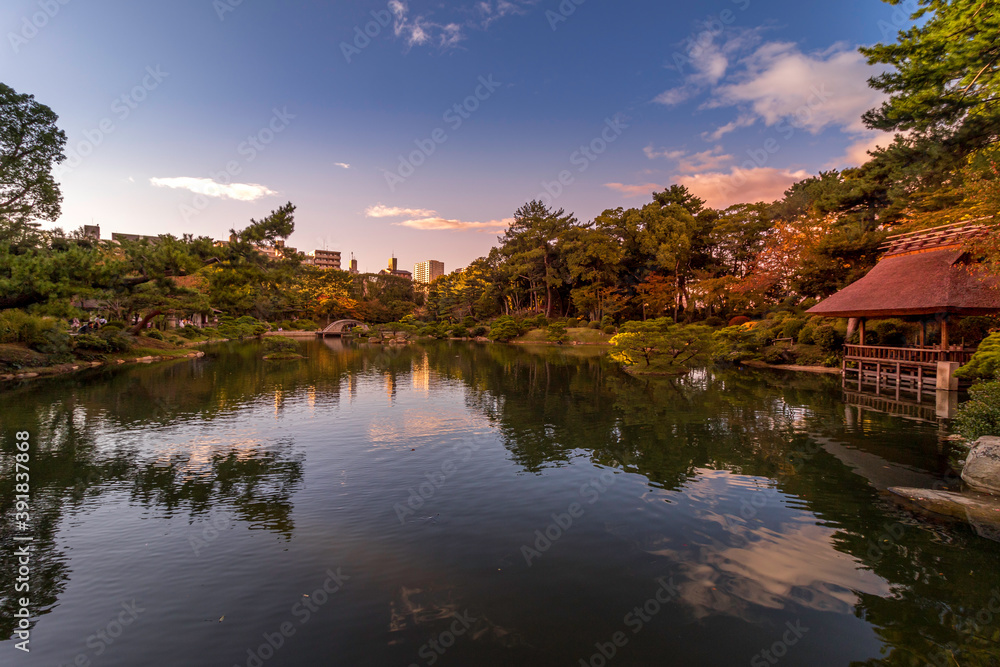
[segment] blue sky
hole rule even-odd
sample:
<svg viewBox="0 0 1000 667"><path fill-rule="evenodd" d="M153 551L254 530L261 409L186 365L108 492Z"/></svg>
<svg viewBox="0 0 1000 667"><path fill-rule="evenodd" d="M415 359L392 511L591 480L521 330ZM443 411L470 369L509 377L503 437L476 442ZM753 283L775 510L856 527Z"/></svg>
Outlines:
<svg viewBox="0 0 1000 667"><path fill-rule="evenodd" d="M52 107L68 137L69 160L58 172L65 199L59 225L69 230L93 222L110 232L194 234L221 238L290 200L299 207L291 244L306 252L323 247L357 255L361 270L379 270L394 252L404 269L429 258L444 261L448 272L487 252L518 206L536 197L588 221L607 208L643 205L655 189L682 182L714 205L777 198L791 182L824 169L857 165L878 136L862 128L860 114L881 100L865 83L871 72L856 47L893 38L906 19L900 10L877 0L843 0L837 3L747 0L609 2L605 0L346 1L174 0L170 3L67 0L6 0L1 9L0 80Z"/></svg>

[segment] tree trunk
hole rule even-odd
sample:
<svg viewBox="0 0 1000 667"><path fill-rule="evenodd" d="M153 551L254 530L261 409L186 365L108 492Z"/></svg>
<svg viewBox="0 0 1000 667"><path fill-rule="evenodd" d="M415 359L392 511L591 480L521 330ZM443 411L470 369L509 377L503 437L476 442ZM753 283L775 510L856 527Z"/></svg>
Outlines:
<svg viewBox="0 0 1000 667"><path fill-rule="evenodd" d="M130 329L129 333L133 335L138 335L146 326L148 322L162 313L162 310L157 309L146 314L140 321L140 322Z"/></svg>

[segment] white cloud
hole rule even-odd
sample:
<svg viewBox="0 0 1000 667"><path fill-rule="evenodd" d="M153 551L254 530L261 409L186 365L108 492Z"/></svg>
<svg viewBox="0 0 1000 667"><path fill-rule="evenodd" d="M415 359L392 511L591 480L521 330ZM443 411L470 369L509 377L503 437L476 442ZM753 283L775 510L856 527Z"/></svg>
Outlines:
<svg viewBox="0 0 1000 667"><path fill-rule="evenodd" d="M674 160L682 158L686 154L684 150L655 149L652 144L643 149L644 154L650 159L664 158Z"/></svg>
<svg viewBox="0 0 1000 667"><path fill-rule="evenodd" d="M263 185L238 183L220 184L209 178L177 177L175 178L151 178L150 182L153 186L188 190L195 193L210 197L223 198L250 202L268 196L279 194Z"/></svg>
<svg viewBox="0 0 1000 667"><path fill-rule="evenodd" d="M686 85L667 90L656 97L653 101L666 106L676 106L686 101L695 95L697 91L692 87Z"/></svg>
<svg viewBox="0 0 1000 667"><path fill-rule="evenodd" d="M680 173L691 173L708 170L713 170L730 163L734 160L732 155L723 153L722 146L718 145L708 150L690 154L682 150L656 149L651 145L644 148L644 152L649 159L664 158L677 162L676 170Z"/></svg>
<svg viewBox="0 0 1000 667"><path fill-rule="evenodd" d="M436 215L437 211L426 209L403 208L397 207L387 207L381 204L368 207L365 211L365 216L376 218L401 217L407 216L414 217L431 217Z"/></svg>
<svg viewBox="0 0 1000 667"><path fill-rule="evenodd" d="M856 50L843 44L838 44L825 51L805 54L793 43L773 42L763 45L741 63L746 67L738 82L719 86L710 105L714 107L748 105L756 118L761 118L768 127L785 121L816 134L828 127L837 127L852 134L866 131L861 118L864 112L878 105L884 98L883 94L868 87L867 79L877 73Z"/></svg>
<svg viewBox="0 0 1000 667"><path fill-rule="evenodd" d="M734 167L728 172L707 172L679 177L677 183L685 186L694 194L704 199L709 206L721 208L740 202L773 201L781 198L786 190L793 184L811 176L809 172L802 170L793 171L786 169L763 167L746 170Z"/></svg>
<svg viewBox="0 0 1000 667"><path fill-rule="evenodd" d="M637 184L631 185L619 183L607 183L603 185L610 189L614 190L623 194L627 197L652 196L652 193L664 190L663 186L653 183Z"/></svg>
<svg viewBox="0 0 1000 667"><path fill-rule="evenodd" d="M348 163L341 162L337 162L333 165L344 169L350 169L352 166Z"/></svg>
<svg viewBox="0 0 1000 667"><path fill-rule="evenodd" d="M515 219L510 218L485 222L471 222L447 219L439 217L426 217L426 218L406 220L392 224L420 230L439 231L451 231L455 230L462 231L470 230L481 231L494 231L508 227Z"/></svg>
<svg viewBox="0 0 1000 667"><path fill-rule="evenodd" d="M843 155L827 163L827 168L838 168L857 167L869 161L871 157L868 153L878 148L888 147L894 141L894 135L881 132L873 132L868 135L863 136L852 143L847 147Z"/></svg>
<svg viewBox="0 0 1000 667"><path fill-rule="evenodd" d="M751 115L745 114L740 116L735 120L725 124L710 132L703 133L701 136L705 141L714 142L718 141L724 136L740 128L752 126L756 122L756 118Z"/></svg>

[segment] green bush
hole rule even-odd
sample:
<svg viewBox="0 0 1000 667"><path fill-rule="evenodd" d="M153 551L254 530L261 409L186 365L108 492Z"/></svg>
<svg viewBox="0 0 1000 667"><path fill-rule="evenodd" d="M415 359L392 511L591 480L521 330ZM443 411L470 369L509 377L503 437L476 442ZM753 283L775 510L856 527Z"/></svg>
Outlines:
<svg viewBox="0 0 1000 667"><path fill-rule="evenodd" d="M837 351L842 348L844 337L833 325L825 324L816 328L813 334L815 344L819 346L821 350L828 353Z"/></svg>
<svg viewBox="0 0 1000 667"><path fill-rule="evenodd" d="M161 341L165 340L163 334L159 331L155 329L149 329L145 334L146 337Z"/></svg>
<svg viewBox="0 0 1000 667"><path fill-rule="evenodd" d="M602 329L602 330L610 326L614 326L614 321L612 317L608 315L602 317L600 324Z"/></svg>
<svg viewBox="0 0 1000 667"><path fill-rule="evenodd" d="M198 328L191 326L186 326L186 327L175 329L174 333L179 336L189 340L199 337L200 333Z"/></svg>
<svg viewBox="0 0 1000 667"><path fill-rule="evenodd" d="M126 322L119 320L112 320L107 322L106 326L112 326L117 327L122 330L129 328Z"/></svg>
<svg viewBox="0 0 1000 667"><path fill-rule="evenodd" d="M915 325L911 325L900 319L885 319L872 322L866 329L866 345L878 345L890 347L901 347L905 346L909 335L913 332Z"/></svg>
<svg viewBox="0 0 1000 667"><path fill-rule="evenodd" d="M490 331L484 326L479 325L472 329L470 333L472 337L478 338L481 337L485 337Z"/></svg>
<svg viewBox="0 0 1000 667"><path fill-rule="evenodd" d="M782 324L781 333L781 337L786 338L797 339L806 324L805 320L792 317L784 320Z"/></svg>
<svg viewBox="0 0 1000 667"><path fill-rule="evenodd" d="M462 324L465 328L470 329L476 326L476 322L474 317L470 316L466 316L463 320Z"/></svg>
<svg viewBox="0 0 1000 667"><path fill-rule="evenodd" d="M591 321L588 326L589 328L593 330L597 330L601 329L601 323L598 321Z"/></svg>
<svg viewBox="0 0 1000 667"><path fill-rule="evenodd" d="M458 338L465 338L469 337L469 331L465 326L461 325L457 325L452 328L450 333L451 337Z"/></svg>
<svg viewBox="0 0 1000 667"><path fill-rule="evenodd" d="M997 378L1000 374L1000 333L994 333L983 340L978 349L968 364L959 369L957 374L960 378L971 379L982 379L987 380Z"/></svg>
<svg viewBox="0 0 1000 667"><path fill-rule="evenodd" d="M489 336L492 341L508 342L521 335L520 327L511 316L506 315L500 317L491 324Z"/></svg>
<svg viewBox="0 0 1000 667"><path fill-rule="evenodd" d="M812 345L816 344L814 334L817 327L807 324L800 330L800 331L797 337L798 344L803 345Z"/></svg>
<svg viewBox="0 0 1000 667"><path fill-rule="evenodd" d="M116 327L106 326L100 329L95 335L106 342L111 352L123 352L133 348L134 338Z"/></svg>
<svg viewBox="0 0 1000 667"><path fill-rule="evenodd" d="M961 318L954 326L952 331L949 336L957 341L964 340L967 345L974 345L984 340L992 331L1000 329L1000 318L993 316L971 316Z"/></svg>
<svg viewBox="0 0 1000 667"><path fill-rule="evenodd" d="M293 340L279 336L270 336L264 338L263 347L264 352L268 355L286 355L297 354L300 350L299 344Z"/></svg>
<svg viewBox="0 0 1000 667"><path fill-rule="evenodd" d="M1000 380L974 385L969 389L970 399L960 407L955 420L955 427L959 434L969 441L974 441L983 436L1000 436Z"/></svg>
<svg viewBox="0 0 1000 667"><path fill-rule="evenodd" d="M713 327L720 327L724 325L725 321L721 318L717 316L709 316L704 322L705 325Z"/></svg>
<svg viewBox="0 0 1000 667"><path fill-rule="evenodd" d="M567 324L563 322L554 322L548 325L546 336L546 341L551 342L562 343L568 341L567 328Z"/></svg>
<svg viewBox="0 0 1000 667"><path fill-rule="evenodd" d="M301 331L315 331L321 328L319 326L315 321L308 319L300 319L291 323L289 329Z"/></svg>
<svg viewBox="0 0 1000 667"><path fill-rule="evenodd" d="M77 349L87 350L102 353L107 353L111 351L111 348L107 341L93 334L80 334L74 338L74 343Z"/></svg>
<svg viewBox="0 0 1000 667"><path fill-rule="evenodd" d="M607 325L602 328L602 332L607 335L614 335L616 332L616 328L612 325Z"/></svg>

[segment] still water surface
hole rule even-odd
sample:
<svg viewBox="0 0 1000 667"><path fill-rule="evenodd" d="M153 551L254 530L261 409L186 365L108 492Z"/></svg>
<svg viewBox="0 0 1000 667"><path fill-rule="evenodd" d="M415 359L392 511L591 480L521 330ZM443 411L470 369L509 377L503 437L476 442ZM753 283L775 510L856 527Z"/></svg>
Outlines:
<svg viewBox="0 0 1000 667"><path fill-rule="evenodd" d="M435 665L1000 665L1000 545L963 526L918 521L883 492L890 485L954 484L953 453L940 426L845 409L837 378L732 369L697 371L683 378L633 379L606 363L598 350L439 343L394 350L309 341L306 361L264 362L255 343L217 346L203 359L107 370L26 385L3 394L0 502L5 518L0 534L0 665L190 666ZM31 580L35 617L28 655L14 649L14 433L27 430L32 438L32 516L36 541Z"/></svg>

